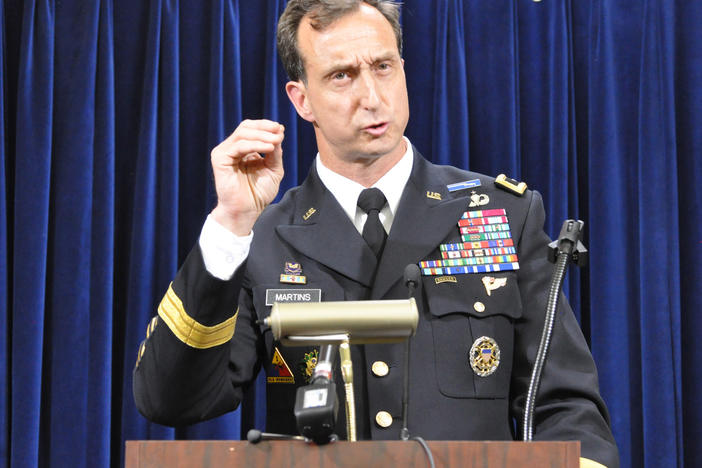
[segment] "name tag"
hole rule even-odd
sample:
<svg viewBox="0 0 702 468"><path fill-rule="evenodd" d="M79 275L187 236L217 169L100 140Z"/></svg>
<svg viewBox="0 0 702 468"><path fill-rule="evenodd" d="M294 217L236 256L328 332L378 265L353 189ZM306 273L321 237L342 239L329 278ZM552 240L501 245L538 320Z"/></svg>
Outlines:
<svg viewBox="0 0 702 468"><path fill-rule="evenodd" d="M266 306L271 306L276 302L282 303L299 302L321 302L321 289L266 289Z"/></svg>

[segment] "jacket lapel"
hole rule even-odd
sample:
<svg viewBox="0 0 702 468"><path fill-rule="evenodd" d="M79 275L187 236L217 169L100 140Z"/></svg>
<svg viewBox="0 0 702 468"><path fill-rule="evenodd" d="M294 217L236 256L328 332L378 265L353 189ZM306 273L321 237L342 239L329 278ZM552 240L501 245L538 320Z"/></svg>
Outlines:
<svg viewBox="0 0 702 468"><path fill-rule="evenodd" d="M292 224L276 226L276 231L282 239L304 255L367 287L371 286L377 263L377 259L356 229L351 221L333 196L322 184L313 166L297 194Z"/></svg>
<svg viewBox="0 0 702 468"><path fill-rule="evenodd" d="M447 191L447 180L440 180L440 173L414 149L415 158L412 173L403 193L380 263L371 295L371 299L382 299L389 289L402 279L406 265L419 262L435 250L451 231L458 229L457 222L463 212L469 207L469 197L459 195L455 197Z"/></svg>

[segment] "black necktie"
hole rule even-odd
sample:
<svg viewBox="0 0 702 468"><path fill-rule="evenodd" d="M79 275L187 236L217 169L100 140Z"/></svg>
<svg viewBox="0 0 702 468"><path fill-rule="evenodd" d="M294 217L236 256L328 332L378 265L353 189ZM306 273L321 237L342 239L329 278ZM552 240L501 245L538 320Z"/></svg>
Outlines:
<svg viewBox="0 0 702 468"><path fill-rule="evenodd" d="M364 239L379 259L383 250L387 236L379 217L379 212L386 203L386 199L381 190L377 188L368 188L363 190L359 196L357 204L368 216L363 228L362 235Z"/></svg>

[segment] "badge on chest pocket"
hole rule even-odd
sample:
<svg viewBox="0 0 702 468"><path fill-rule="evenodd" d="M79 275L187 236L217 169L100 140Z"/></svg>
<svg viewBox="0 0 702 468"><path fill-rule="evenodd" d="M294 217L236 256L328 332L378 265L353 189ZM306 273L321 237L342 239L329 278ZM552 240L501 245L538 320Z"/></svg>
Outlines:
<svg viewBox="0 0 702 468"><path fill-rule="evenodd" d="M521 301L515 276L512 272L491 275L489 295L482 275L457 275L454 282L435 282L430 276L423 279L433 337L435 366L439 389L446 396L457 398L504 398L508 397L513 347L514 321L521 316Z"/></svg>

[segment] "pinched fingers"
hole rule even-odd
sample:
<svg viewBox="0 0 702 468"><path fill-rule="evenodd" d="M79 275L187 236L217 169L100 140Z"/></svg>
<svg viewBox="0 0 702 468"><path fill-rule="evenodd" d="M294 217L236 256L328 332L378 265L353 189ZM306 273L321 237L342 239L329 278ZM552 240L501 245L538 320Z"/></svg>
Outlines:
<svg viewBox="0 0 702 468"><path fill-rule="evenodd" d="M284 137L284 127L280 124L266 120L244 120L229 137L212 150L212 154L213 164L228 164L236 163L240 159L251 153L267 154L275 152L279 150Z"/></svg>

